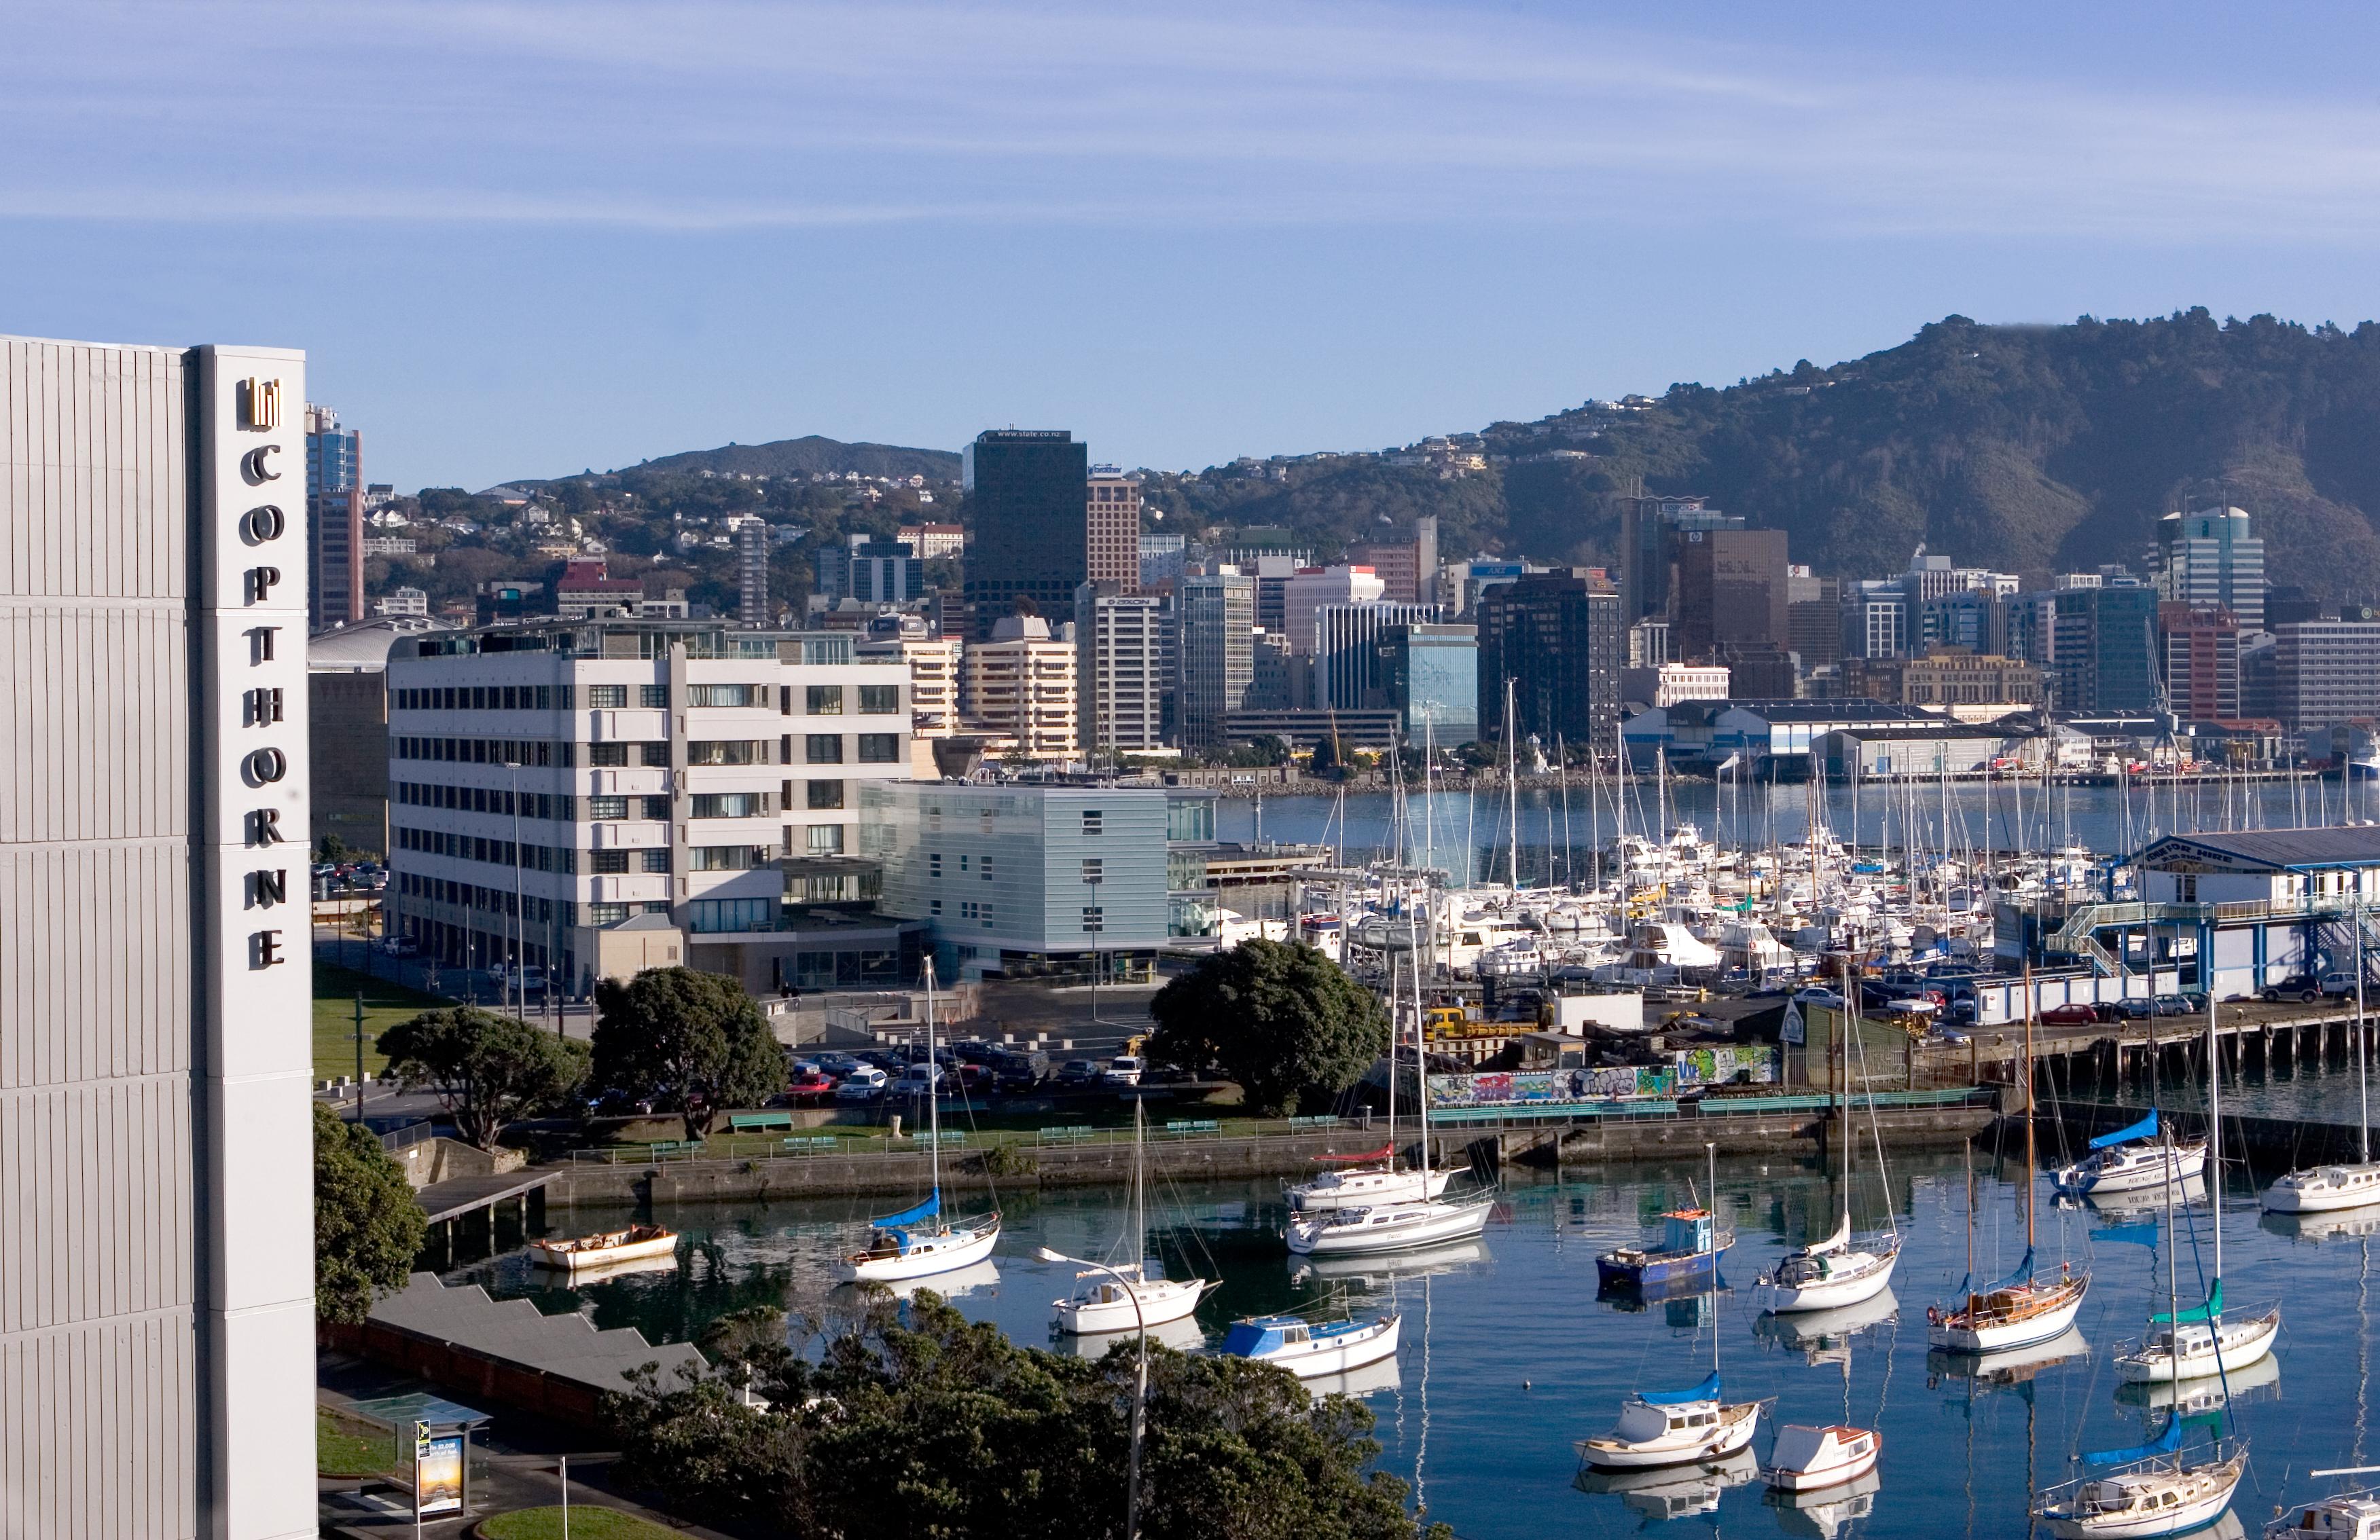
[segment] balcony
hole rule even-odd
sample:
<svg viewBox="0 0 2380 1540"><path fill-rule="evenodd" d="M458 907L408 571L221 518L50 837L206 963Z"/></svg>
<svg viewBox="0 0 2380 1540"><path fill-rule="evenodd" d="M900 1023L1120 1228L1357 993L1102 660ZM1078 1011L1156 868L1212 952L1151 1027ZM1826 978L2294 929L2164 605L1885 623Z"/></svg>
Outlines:
<svg viewBox="0 0 2380 1540"><path fill-rule="evenodd" d="M597 823L590 826L591 847L597 849L654 849L665 847L668 842L668 825L661 822L635 821Z"/></svg>

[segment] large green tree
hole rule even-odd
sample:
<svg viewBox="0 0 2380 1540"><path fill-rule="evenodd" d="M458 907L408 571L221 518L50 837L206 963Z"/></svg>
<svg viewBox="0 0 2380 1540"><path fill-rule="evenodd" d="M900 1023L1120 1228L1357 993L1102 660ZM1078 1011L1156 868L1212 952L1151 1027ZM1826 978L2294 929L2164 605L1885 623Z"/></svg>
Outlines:
<svg viewBox="0 0 2380 1540"><path fill-rule="evenodd" d="M869 1540L965 1540L1029 1534L1039 1540L1120 1540L1125 1533L1125 1481L1134 1360L1123 1349L1095 1361L1015 1346L992 1325L969 1322L929 1291L905 1309L882 1303L829 1334L817 1359L788 1349L783 1316L757 1310L705 1337L721 1375L613 1399L624 1445L616 1473L627 1484L665 1492L675 1506L750 1533ZM1223 1355L1185 1355L1154 1347L1145 1437L1142 1534L1148 1540L1415 1540L1403 1484L1365 1468L1376 1452L1369 1413L1343 1396L1317 1401L1284 1370ZM747 1385L771 1404L765 1413L745 1404L736 1390Z"/></svg>
<svg viewBox="0 0 2380 1540"><path fill-rule="evenodd" d="M680 966L645 970L625 983L606 979L596 988L599 1019L593 1037L593 1082L680 1113L689 1140L706 1134L722 1109L754 1106L785 1085L785 1059L762 1013L736 980Z"/></svg>
<svg viewBox="0 0 2380 1540"><path fill-rule="evenodd" d="M517 1117L562 1110L588 1079L589 1055L587 1047L497 1013L468 1006L427 1011L391 1027L377 1038L378 1050L389 1060L389 1072L408 1088L435 1090L464 1141L482 1149L492 1148L504 1127Z"/></svg>
<svg viewBox="0 0 2380 1540"><path fill-rule="evenodd" d="M1149 1011L1159 1025L1149 1047L1153 1058L1186 1065L1219 1063L1243 1088L1251 1108L1267 1116L1334 1097L1354 1084L1389 1049L1389 1019L1377 998L1311 946L1258 940L1211 954L1154 996Z"/></svg>
<svg viewBox="0 0 2380 1540"><path fill-rule="evenodd" d="M423 1244L426 1221L401 1169L369 1129L339 1119L325 1102L313 1103L316 1304L319 1319L353 1324L363 1320L377 1294L401 1288Z"/></svg>

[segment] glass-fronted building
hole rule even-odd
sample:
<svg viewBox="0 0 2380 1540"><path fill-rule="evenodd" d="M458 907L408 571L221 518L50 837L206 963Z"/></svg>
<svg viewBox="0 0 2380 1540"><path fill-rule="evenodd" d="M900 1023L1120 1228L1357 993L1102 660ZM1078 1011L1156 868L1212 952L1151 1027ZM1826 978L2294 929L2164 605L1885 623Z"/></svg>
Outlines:
<svg viewBox="0 0 2380 1540"><path fill-rule="evenodd" d="M1428 740L1444 748L1474 741L1479 736L1477 627L1465 624L1417 622L1386 628L1378 640L1379 671L1387 704L1398 710L1401 732L1414 745Z"/></svg>
<svg viewBox="0 0 2380 1540"><path fill-rule="evenodd" d="M993 624L1012 612L1018 597L1031 599L1041 615L1062 617L1071 612L1076 588L1087 578L1087 447L1065 430L994 430L983 432L963 451L963 478L973 517L974 538L966 552L964 596L972 608L974 639L990 641Z"/></svg>

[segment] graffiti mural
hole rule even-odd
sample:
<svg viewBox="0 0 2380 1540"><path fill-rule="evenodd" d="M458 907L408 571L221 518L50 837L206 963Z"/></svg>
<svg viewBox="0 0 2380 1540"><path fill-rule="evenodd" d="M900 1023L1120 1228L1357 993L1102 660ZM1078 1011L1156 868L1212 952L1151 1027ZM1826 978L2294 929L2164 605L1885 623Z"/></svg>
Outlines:
<svg viewBox="0 0 2380 1540"><path fill-rule="evenodd" d="M1669 1098L1696 1087L1730 1084L1772 1085L1779 1079L1779 1050L1768 1045L1725 1045L1676 1051L1669 1066L1616 1066L1527 1072L1496 1072L1468 1074L1433 1074L1428 1077L1428 1097L1435 1108L1553 1105Z"/></svg>

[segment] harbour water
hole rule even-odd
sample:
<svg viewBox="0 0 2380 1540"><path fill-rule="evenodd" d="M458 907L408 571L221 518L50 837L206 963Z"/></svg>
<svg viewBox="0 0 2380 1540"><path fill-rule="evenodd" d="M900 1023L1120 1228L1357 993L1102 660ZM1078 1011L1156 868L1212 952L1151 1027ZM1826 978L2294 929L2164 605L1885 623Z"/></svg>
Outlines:
<svg viewBox="0 0 2380 1540"><path fill-rule="evenodd" d="M1378 1419L1378 1466L1414 1484L1429 1514L1469 1540L1640 1532L1993 1537L2025 1534L2028 1491L2076 1474L2075 1451L2140 1443L2158 1417L2138 1387L2119 1387L2109 1351L2164 1303L2166 1252L2110 1236L2119 1222L2137 1240L2166 1236L2161 1210L2055 1209L2040 1185L2040 1256L2091 1268L2094 1281L2076 1330L2046 1363L1980 1366L1927 1354L1925 1311L1969 1276L1998 1277L2025 1245L2018 1168L1985 1148L1896 1157L1888 1192L1871 1174L1855 1182L1860 1226L1896 1225L1905 1244L1893 1289L1899 1306L1855 1330L1811 1339L1749 1314L1750 1283L1770 1258L1833 1223L1837 1188L1815 1167L1745 1159L1719 1164L1719 1198L1740 1231L1718 1293L1648 1304L1597 1299L1594 1257L1698 1193L1701 1165L1614 1167L1590 1174L1515 1173L1482 1243L1430 1256L1334 1265L1325 1272L1292 1262L1279 1239L1284 1207L1276 1186L1152 1183L1152 1223L1167 1270L1224 1279L1198 1314L1196 1340L1210 1346L1235 1315L1342 1303L1358 1314L1394 1309L1405 1316L1400 1357L1356 1387ZM2229 1386L2228 1431L2251 1439L2254 1456L2233 1512L2252 1532L2278 1501L2316 1491L2305 1471L2380 1457L2367 1391L2375 1305L2369 1232L2380 1232L2380 1210L2299 1221L2260 1217L2242 1178L2226 1214L2226 1299L2238 1310L2282 1303L2285 1326L2275 1358ZM836 1308L828 1261L860 1235L868 1202L690 1205L656 1215L686 1236L676 1266L561 1289L516 1252L447 1275L665 1340L686 1340L720 1313L763 1302L814 1315ZM1580 1484L1572 1440L1608 1428L1629 1390L1693 1385L1708 1367L1714 1311L1729 1398L1776 1397L1770 1421L1853 1422L1883 1430L1881 1475L1868 1516L1776 1508L1755 1478L1730 1486L1682 1476ZM1031 1344L1050 1343L1050 1304L1072 1285L1069 1270L1032 1260L1036 1244L1103 1259L1116 1255L1123 1211L1120 1191L1004 1194L1006 1231L994 1261L941 1281L961 1310ZM2193 1304L2211 1257L2204 1204L2173 1230L2182 1293ZM629 1216L583 1207L552 1213L556 1228L589 1231ZM2220 1401L2219 1384L2189 1388Z"/></svg>

